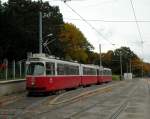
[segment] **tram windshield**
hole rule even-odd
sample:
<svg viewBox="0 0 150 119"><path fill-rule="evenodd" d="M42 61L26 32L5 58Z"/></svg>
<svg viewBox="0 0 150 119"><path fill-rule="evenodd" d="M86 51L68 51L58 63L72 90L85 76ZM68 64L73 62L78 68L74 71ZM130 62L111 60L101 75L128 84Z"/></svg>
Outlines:
<svg viewBox="0 0 150 119"><path fill-rule="evenodd" d="M35 62L37 63L33 62L29 64L27 72L27 75L44 75L45 70L44 65L44 64L40 62Z"/></svg>

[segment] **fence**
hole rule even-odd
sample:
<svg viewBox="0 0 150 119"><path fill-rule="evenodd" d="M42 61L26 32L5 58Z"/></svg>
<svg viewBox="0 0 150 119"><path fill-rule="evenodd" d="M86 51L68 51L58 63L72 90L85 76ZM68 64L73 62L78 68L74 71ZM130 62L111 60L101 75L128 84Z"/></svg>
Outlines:
<svg viewBox="0 0 150 119"><path fill-rule="evenodd" d="M0 61L0 81L3 80L12 80L21 79L25 78L26 72L26 60L14 61L16 60L10 61L7 60L7 59L3 59L5 60Z"/></svg>

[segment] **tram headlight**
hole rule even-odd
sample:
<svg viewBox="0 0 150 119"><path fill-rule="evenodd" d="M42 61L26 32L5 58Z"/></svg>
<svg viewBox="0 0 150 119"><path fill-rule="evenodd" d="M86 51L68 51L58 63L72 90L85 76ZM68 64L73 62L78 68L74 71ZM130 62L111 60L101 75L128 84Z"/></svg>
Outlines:
<svg viewBox="0 0 150 119"><path fill-rule="evenodd" d="M49 80L49 83L52 83L53 81L53 79L51 77Z"/></svg>
<svg viewBox="0 0 150 119"><path fill-rule="evenodd" d="M31 81L31 85L35 85L35 78L32 78Z"/></svg>

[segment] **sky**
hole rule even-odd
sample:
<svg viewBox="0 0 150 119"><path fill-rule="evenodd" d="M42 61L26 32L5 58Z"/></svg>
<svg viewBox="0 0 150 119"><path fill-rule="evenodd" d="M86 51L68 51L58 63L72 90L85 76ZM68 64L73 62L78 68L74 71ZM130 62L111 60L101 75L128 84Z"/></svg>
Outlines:
<svg viewBox="0 0 150 119"><path fill-rule="evenodd" d="M132 0L133 5L134 9L137 20L142 22L138 22L141 34L141 39L140 37L137 26L136 22L134 22L135 20L134 14L130 0L75 0L69 1L66 3L85 19L88 20L100 20L98 21L87 21L100 33L98 33L94 30L88 25L77 15L61 1L57 0L49 0L50 5L58 5L60 9L60 11L63 15L64 21L67 22L75 24L83 33L89 42L95 47L94 51L99 52L99 44L101 44L102 52L106 52L109 50L114 50L123 46L129 47L133 51L141 58L145 61L150 62L150 52L149 54L150 48L150 13L149 15L150 7L150 0ZM143 45L143 49L142 46L141 41L144 41Z"/></svg>
<svg viewBox="0 0 150 119"><path fill-rule="evenodd" d="M134 14L130 0L73 0L69 1L64 4L61 0L44 0L42 1L47 1L51 4L49 5L59 6L60 10L60 11L63 15L64 21L70 23L72 23L82 31L84 35L91 44L95 47L94 51L99 52L99 44L101 44L101 48L102 52L106 52L109 50L116 50L114 49L119 48L122 46L130 47L130 49L145 61L150 63L150 52L149 54L150 48L150 13L149 15L150 7L150 0L132 0L133 6L135 11L135 15L137 19L139 27L141 35L141 39L140 37L135 19ZM88 21L88 23L94 27L94 29L92 28L68 7L67 8L67 4L81 16L85 19L88 20L96 20L94 21ZM143 41L143 47L142 49L141 41Z"/></svg>

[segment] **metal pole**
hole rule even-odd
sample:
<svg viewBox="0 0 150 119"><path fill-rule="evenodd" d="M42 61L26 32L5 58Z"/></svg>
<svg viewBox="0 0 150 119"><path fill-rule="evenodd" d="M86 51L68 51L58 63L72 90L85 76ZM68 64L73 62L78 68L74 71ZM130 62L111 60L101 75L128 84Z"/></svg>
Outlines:
<svg viewBox="0 0 150 119"><path fill-rule="evenodd" d="M28 68L26 63L24 63L24 73L26 78L27 72L27 68Z"/></svg>
<svg viewBox="0 0 150 119"><path fill-rule="evenodd" d="M143 80L143 72L144 74L143 67L143 60L142 58L141 70L141 76Z"/></svg>
<svg viewBox="0 0 150 119"><path fill-rule="evenodd" d="M120 50L120 69L121 81L122 79L122 55Z"/></svg>
<svg viewBox="0 0 150 119"><path fill-rule="evenodd" d="M102 66L102 62L101 53L101 44L99 44L100 57L100 68Z"/></svg>
<svg viewBox="0 0 150 119"><path fill-rule="evenodd" d="M15 79L15 60L13 60L13 79Z"/></svg>
<svg viewBox="0 0 150 119"><path fill-rule="evenodd" d="M40 10L39 15L39 53L42 53L42 12Z"/></svg>
<svg viewBox="0 0 150 119"><path fill-rule="evenodd" d="M131 58L130 61L130 74L132 72L131 69Z"/></svg>
<svg viewBox="0 0 150 119"><path fill-rule="evenodd" d="M126 63L127 72L128 74L128 63Z"/></svg>
<svg viewBox="0 0 150 119"><path fill-rule="evenodd" d="M20 79L22 75L22 65L21 61L19 61L19 65L20 69L19 67L20 71L19 74L20 72Z"/></svg>
<svg viewBox="0 0 150 119"><path fill-rule="evenodd" d="M5 78L7 81L8 77L8 60L6 59L5 58L4 62L6 66L5 73Z"/></svg>

